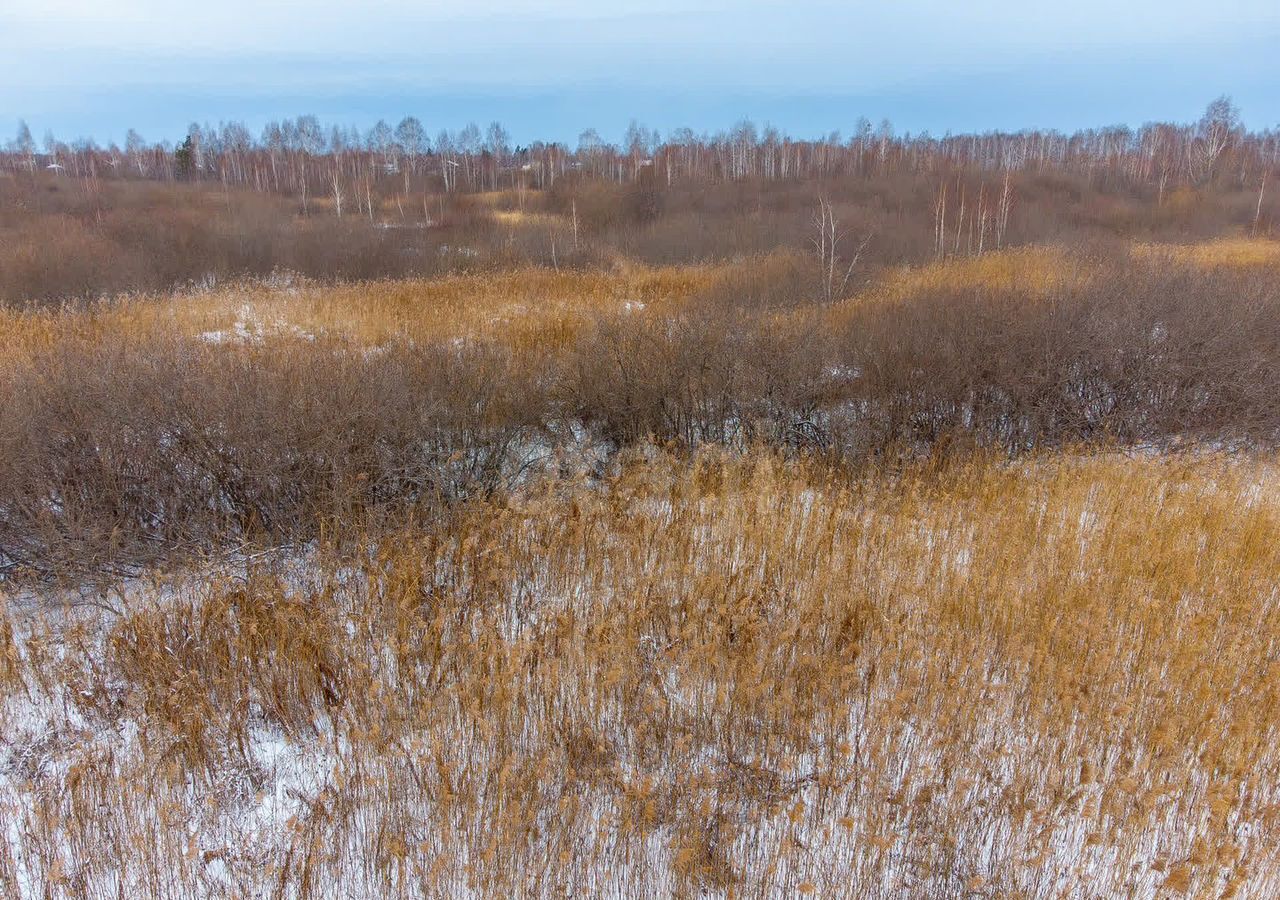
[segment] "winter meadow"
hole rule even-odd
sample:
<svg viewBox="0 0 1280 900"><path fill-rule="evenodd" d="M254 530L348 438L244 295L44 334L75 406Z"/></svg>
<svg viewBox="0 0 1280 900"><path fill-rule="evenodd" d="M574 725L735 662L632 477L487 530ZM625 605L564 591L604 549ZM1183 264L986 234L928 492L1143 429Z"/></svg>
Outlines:
<svg viewBox="0 0 1280 900"><path fill-rule="evenodd" d="M502 124L438 130L412 115L362 127L311 117L191 125L176 139L37 139L25 121L0 152L0 896L18 898L1026 898L1280 897L1280 130L1256 127L1224 96L1187 121L1101 128L914 132L829 110L847 131L813 138L744 119L728 130L654 129L633 120L621 137L514 138Z"/></svg>

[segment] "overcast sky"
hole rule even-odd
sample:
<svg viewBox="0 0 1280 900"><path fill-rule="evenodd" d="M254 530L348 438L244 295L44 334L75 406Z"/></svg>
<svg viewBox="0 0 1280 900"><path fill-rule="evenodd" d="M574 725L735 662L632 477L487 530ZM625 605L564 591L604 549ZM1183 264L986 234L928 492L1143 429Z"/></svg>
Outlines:
<svg viewBox="0 0 1280 900"><path fill-rule="evenodd" d="M615 140L633 117L664 132L686 124L698 132L719 130L745 117L803 136L851 130L858 116L891 119L898 131L963 131L1193 120L1213 96L1231 93L1253 128L1280 125L1280 0L1022 0L901 0L872 3L794 0L590 0L482 0L456 4L386 0L340 3L329 0L220 0L210 3L163 0L0 0L0 138L6 140L24 117L38 138L49 128L65 140L82 134L117 141L130 126L152 139L181 137L190 121L243 120L256 130L268 119L312 112L327 121L364 127L413 112L432 131L500 118L518 142L537 138L573 141L588 126Z"/></svg>

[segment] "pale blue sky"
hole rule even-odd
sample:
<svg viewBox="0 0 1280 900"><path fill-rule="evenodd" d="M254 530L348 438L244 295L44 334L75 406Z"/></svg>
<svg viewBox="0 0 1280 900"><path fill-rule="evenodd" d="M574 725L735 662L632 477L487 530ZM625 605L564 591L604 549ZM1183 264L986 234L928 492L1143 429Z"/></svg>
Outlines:
<svg viewBox="0 0 1280 900"><path fill-rule="evenodd" d="M189 121L245 120L256 131L267 119L314 112L327 121L364 126L413 112L432 130L500 118L519 142L537 137L572 141L588 126L615 140L633 117L665 132L681 125L712 132L747 116L802 136L851 130L858 116L891 119L898 130L945 132L1029 126L1064 128L1155 120L1191 121L1214 95L1231 93L1254 128L1280 125L1280 2L1276 0L1076 0L1072 3L914 0L874 3L791 0L614 0L486 0L457 4L380 0L341 4L327 0L221 0L215 3L161 0L0 0L0 137L7 139L21 116L39 137L48 127L64 138L85 134L118 141L131 125L150 138L179 138Z"/></svg>

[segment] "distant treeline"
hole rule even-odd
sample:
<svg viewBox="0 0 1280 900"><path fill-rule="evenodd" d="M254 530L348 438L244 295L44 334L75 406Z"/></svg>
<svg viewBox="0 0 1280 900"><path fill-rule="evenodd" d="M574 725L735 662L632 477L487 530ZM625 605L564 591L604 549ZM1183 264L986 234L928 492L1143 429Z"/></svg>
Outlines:
<svg viewBox="0 0 1280 900"><path fill-rule="evenodd" d="M441 129L433 140L420 119L409 115L394 127L382 120L367 131L323 124L314 114L268 124L257 137L242 123L192 124L181 142L149 141L130 128L123 147L82 139L67 143L48 133L38 146L24 122L0 158L0 170L49 170L79 177L207 181L306 198L322 194L332 196L336 213L363 206L375 181L391 176L403 179L403 191L470 192L525 187L548 189L569 172L620 182L635 180L648 171L661 182L817 178L856 175L914 174L969 169L988 171L1052 171L1088 174L1128 184L1152 184L1162 193L1173 185L1200 185L1217 178L1238 179L1241 184L1256 184L1280 162L1280 130L1247 131L1229 97L1211 102L1198 122L1190 124L1151 123L1135 129L1119 125L1067 134L1032 130L934 137L926 133L897 135L887 119L876 126L860 117L848 139L837 132L816 140L800 140L744 120L727 132L699 135L685 127L666 137L633 121L620 144L608 143L593 129L582 132L575 148L555 141L513 146L508 132L497 121L484 130L473 123L456 132Z"/></svg>
<svg viewBox="0 0 1280 900"><path fill-rule="evenodd" d="M531 265L559 269L608 268L623 259L650 265L680 265L735 260L782 250L816 254L825 263L828 300L880 267L1034 244L1081 245L1131 241L1182 242L1245 234L1266 238L1280 221L1280 132L1248 133L1229 100L1213 102L1198 123L1085 132L1068 136L1043 131L958 137L895 136L890 126L860 122L853 138L799 141L744 123L726 134L700 138L685 130L665 140L635 124L621 147L586 132L574 150L556 143L514 147L500 125L441 134L431 141L417 119L377 126L366 135L323 127L312 115L269 127L256 139L240 124L192 128L181 144L149 144L132 132L124 149L46 140L41 154L25 127L0 158L0 304L58 301L288 272L334 281L507 270Z"/></svg>

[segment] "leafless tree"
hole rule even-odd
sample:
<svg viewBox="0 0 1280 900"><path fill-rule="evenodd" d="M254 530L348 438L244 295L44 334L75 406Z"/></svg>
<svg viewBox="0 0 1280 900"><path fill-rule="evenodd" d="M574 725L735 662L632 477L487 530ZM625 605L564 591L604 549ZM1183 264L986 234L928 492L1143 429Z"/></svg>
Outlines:
<svg viewBox="0 0 1280 900"><path fill-rule="evenodd" d="M999 201L996 224L997 240L997 249L1003 248L1008 230L1008 222L1013 200L1009 173L1006 169L1003 187Z"/></svg>
<svg viewBox="0 0 1280 900"><path fill-rule="evenodd" d="M396 126L395 137L397 142L408 159L410 169L416 173L418 159L427 150L428 142L425 130L419 120L412 116L407 116Z"/></svg>
<svg viewBox="0 0 1280 900"><path fill-rule="evenodd" d="M1264 173L1259 192L1256 208L1253 229L1255 235L1259 232L1261 221L1262 209L1267 183L1267 173Z"/></svg>
<svg viewBox="0 0 1280 900"><path fill-rule="evenodd" d="M1197 125L1196 140L1189 145L1193 175L1199 181L1209 180L1214 175L1218 163L1223 154L1236 140L1241 129L1240 112L1225 94L1211 102Z"/></svg>
<svg viewBox="0 0 1280 900"><path fill-rule="evenodd" d="M13 145L14 152L22 158L25 165L30 171L34 171L35 165L35 143L28 125L25 121L19 120L17 135Z"/></svg>
<svg viewBox="0 0 1280 900"><path fill-rule="evenodd" d="M873 236L870 232L865 235L847 261L842 256L842 245L848 236L848 231L842 228L831 203L824 197L819 197L819 206L813 217L813 223L817 234L811 239L821 267L823 296L824 301L829 303L843 296L855 268Z"/></svg>

